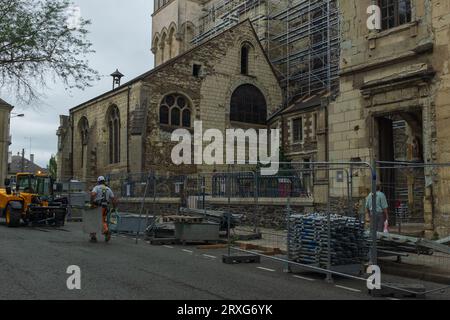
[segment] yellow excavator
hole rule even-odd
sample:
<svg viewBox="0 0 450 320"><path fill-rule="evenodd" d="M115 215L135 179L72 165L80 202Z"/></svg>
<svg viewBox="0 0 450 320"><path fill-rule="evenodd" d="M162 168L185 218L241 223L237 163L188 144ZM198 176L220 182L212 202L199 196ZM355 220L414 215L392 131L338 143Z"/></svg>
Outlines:
<svg viewBox="0 0 450 320"><path fill-rule="evenodd" d="M16 185L12 188L10 179L5 179L5 188L0 190L0 217L5 218L7 227L18 227L22 224L63 226L67 212L67 205L60 199L53 198L53 180L47 175L39 172L35 174L29 173L18 173L16 176Z"/></svg>

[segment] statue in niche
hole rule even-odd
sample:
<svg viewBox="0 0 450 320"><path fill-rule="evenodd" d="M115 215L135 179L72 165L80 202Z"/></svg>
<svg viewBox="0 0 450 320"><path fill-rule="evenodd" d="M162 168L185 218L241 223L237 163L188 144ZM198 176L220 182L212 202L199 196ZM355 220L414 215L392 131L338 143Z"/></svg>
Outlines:
<svg viewBox="0 0 450 320"><path fill-rule="evenodd" d="M414 137L412 143L412 161L419 162L422 160L420 143L419 139L416 137Z"/></svg>

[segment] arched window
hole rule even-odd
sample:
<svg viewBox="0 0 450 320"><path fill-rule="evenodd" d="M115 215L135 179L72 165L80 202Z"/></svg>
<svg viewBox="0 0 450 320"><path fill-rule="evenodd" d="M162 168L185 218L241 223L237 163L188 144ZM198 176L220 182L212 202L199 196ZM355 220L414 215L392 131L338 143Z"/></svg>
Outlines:
<svg viewBox="0 0 450 320"><path fill-rule="evenodd" d="M180 109L176 107L173 107L171 111L171 125L176 126L180 126Z"/></svg>
<svg viewBox="0 0 450 320"><path fill-rule="evenodd" d="M167 47L168 49L167 42L167 32L164 30L162 33L159 44L159 46L158 50L160 50L159 59L160 63L164 63L167 59L168 61L167 52Z"/></svg>
<svg viewBox="0 0 450 320"><path fill-rule="evenodd" d="M170 59L176 56L177 54L177 50L176 52L177 47L176 42L177 42L176 35L177 31L176 30L176 25L174 24L173 23L169 30L168 37L168 44L169 48L168 51L169 57L168 55L167 59Z"/></svg>
<svg viewBox="0 0 450 320"><path fill-rule="evenodd" d="M169 109L166 105L160 107L160 123L163 124L167 124L167 126L170 122L169 121Z"/></svg>
<svg viewBox="0 0 450 320"><path fill-rule="evenodd" d="M153 43L152 44L152 51L154 55L156 65L159 65L161 62L161 52L160 47L161 45L159 32L154 35Z"/></svg>
<svg viewBox="0 0 450 320"><path fill-rule="evenodd" d="M261 91L253 85L249 84L239 86L232 95L231 99L230 112L230 120L235 121L256 124L266 124L267 116L267 106L265 98Z"/></svg>
<svg viewBox="0 0 450 320"><path fill-rule="evenodd" d="M191 125L191 111L189 109L185 109L183 112L182 119L182 123L183 127L190 127Z"/></svg>
<svg viewBox="0 0 450 320"><path fill-rule="evenodd" d="M81 140L81 144L83 145L87 145L88 141L88 137L89 125L88 121L86 117L82 117L79 123L79 127Z"/></svg>
<svg viewBox="0 0 450 320"><path fill-rule="evenodd" d="M180 127L191 127L191 115L192 113L190 104L187 98L179 94L170 94L165 97L162 102L160 106L160 124L173 126Z"/></svg>
<svg viewBox="0 0 450 320"><path fill-rule="evenodd" d="M120 162L120 114L119 110L117 106L113 106L110 110L108 116L108 121L109 143L109 160L110 164L115 164Z"/></svg>
<svg viewBox="0 0 450 320"><path fill-rule="evenodd" d="M79 129L81 144L81 168L84 168L85 164L85 156L87 153L88 137L89 129L89 125L88 121L86 117L82 117L79 122L79 126L78 124Z"/></svg>
<svg viewBox="0 0 450 320"><path fill-rule="evenodd" d="M244 44L241 48L241 74L246 75L250 74L249 73L249 59L250 47L248 44Z"/></svg>

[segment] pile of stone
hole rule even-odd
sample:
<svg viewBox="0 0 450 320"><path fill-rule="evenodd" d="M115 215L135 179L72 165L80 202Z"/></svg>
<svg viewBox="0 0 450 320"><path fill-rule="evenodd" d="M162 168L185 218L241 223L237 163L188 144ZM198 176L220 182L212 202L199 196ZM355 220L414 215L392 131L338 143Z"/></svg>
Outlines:
<svg viewBox="0 0 450 320"><path fill-rule="evenodd" d="M324 268L328 267L329 247L331 256L331 266L347 265L361 263L367 257L368 249L367 237L365 235L363 222L354 218L337 215L331 215L330 231L331 237L328 236L328 215L315 213L306 215L291 215L289 219L288 241L289 251L289 260L318 267Z"/></svg>

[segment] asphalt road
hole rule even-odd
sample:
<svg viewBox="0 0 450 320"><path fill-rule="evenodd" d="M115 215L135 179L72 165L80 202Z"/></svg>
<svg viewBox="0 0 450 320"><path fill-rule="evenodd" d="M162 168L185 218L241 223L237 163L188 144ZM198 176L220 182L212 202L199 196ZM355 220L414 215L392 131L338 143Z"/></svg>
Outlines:
<svg viewBox="0 0 450 320"><path fill-rule="evenodd" d="M282 272L283 264L270 260L263 260L261 264L225 265L221 261L222 250L199 250L194 246L152 246L144 241L135 244L134 239L120 236L116 237L108 245L102 242L91 244L81 230L81 223L70 223L61 230L23 228L11 229L0 225L0 299L138 299L213 300L218 299L249 300L356 299L370 299L363 282L345 279L339 279L333 284L326 283L322 276L311 274L288 274ZM81 272L81 290L68 290L66 283L68 277L67 268L72 265L80 266Z"/></svg>

